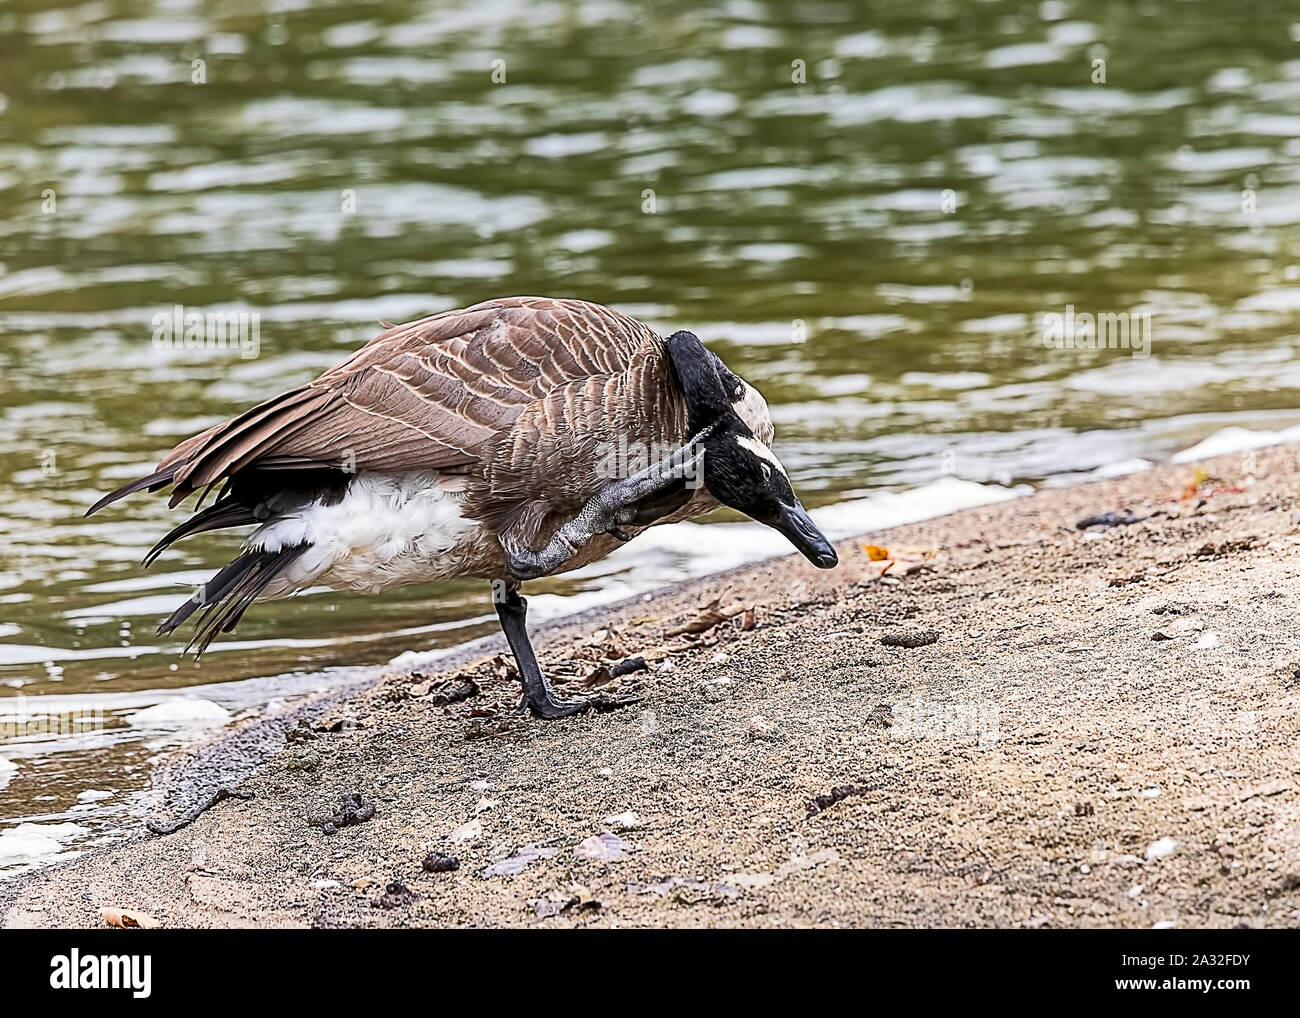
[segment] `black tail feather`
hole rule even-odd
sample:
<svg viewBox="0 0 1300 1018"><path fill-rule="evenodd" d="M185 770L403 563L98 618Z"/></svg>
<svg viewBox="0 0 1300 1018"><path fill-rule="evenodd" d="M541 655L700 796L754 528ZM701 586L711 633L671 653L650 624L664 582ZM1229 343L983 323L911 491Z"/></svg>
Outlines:
<svg viewBox="0 0 1300 1018"><path fill-rule="evenodd" d="M144 565L148 566L175 542L194 535L220 529L263 524L314 503L329 505L339 502L353 476L340 469L312 464L305 468L241 469L205 485L176 480L176 475L188 462L176 462L125 485L104 496L87 511L87 516L126 496L142 490L157 491L174 484L170 505L174 506L202 488L195 514L165 535L145 556ZM305 544L276 550L245 550L204 584L195 595L177 607L158 628L159 635L169 635L202 609L186 652L194 647L199 657L218 634L232 631L246 610L286 568L312 546ZM220 485L215 501L205 509L202 503Z"/></svg>
<svg viewBox="0 0 1300 1018"><path fill-rule="evenodd" d="M272 552L265 552L240 577L233 587L220 598L206 605L203 616L196 625L194 635L186 649L194 648L198 658L219 633L229 633L233 630L244 613L260 593L286 568L309 548L309 543Z"/></svg>
<svg viewBox="0 0 1300 1018"><path fill-rule="evenodd" d="M255 507L239 502L220 500L206 509L200 511L176 527L160 540L147 554L142 561L147 568L164 551L177 541L196 534L221 529L260 523Z"/></svg>
<svg viewBox="0 0 1300 1018"><path fill-rule="evenodd" d="M304 544L271 551L259 549L246 550L220 571L192 597L179 606L159 627L159 635L170 634L202 607L203 613L196 625L194 634L185 650L195 649L198 658L219 633L232 631L243 614L261 592L286 568L312 545Z"/></svg>
<svg viewBox="0 0 1300 1018"><path fill-rule="evenodd" d="M108 505L135 492L145 489L156 490L166 486L173 478L180 465L175 463L144 477L131 482L111 492L100 499L88 509L85 515L89 516Z"/></svg>
<svg viewBox="0 0 1300 1018"><path fill-rule="evenodd" d="M192 597L179 606L158 628L159 635L168 635L181 625L199 608L216 602L226 595L263 552L245 551L221 570L209 581L201 586Z"/></svg>

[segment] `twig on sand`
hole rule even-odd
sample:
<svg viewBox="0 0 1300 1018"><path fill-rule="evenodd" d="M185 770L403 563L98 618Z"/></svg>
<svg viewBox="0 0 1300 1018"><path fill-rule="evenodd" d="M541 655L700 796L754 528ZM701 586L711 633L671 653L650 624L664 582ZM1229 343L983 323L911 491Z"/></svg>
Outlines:
<svg viewBox="0 0 1300 1018"><path fill-rule="evenodd" d="M158 824L152 821L147 821L145 825L150 832L157 835L170 835L189 825L199 818L202 814L222 801L229 798L237 798L245 800L254 798L254 793L247 791L238 791L223 787L218 790L210 799L174 823L167 825Z"/></svg>

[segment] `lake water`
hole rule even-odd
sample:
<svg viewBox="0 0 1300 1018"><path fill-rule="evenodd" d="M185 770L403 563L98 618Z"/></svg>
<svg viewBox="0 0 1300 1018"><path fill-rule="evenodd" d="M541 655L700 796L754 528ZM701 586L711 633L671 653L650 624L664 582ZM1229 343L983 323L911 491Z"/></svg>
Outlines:
<svg viewBox="0 0 1300 1018"><path fill-rule="evenodd" d="M192 539L144 573L139 559L174 520L161 502L135 498L87 521L81 514L98 493L146 471L175 441L322 371L390 322L509 294L575 295L616 306L664 330L693 329L768 396L795 487L842 533L1002 493L1002 486L1059 483L1138 458L1157 462L1227 426L1274 430L1300 423L1300 368L1293 357L1300 278L1300 4L1042 2L696 3L409 2L5 0L0 26L0 721L87 710L107 718L107 732L17 733L0 740L0 869L109 836L146 804L150 760L181 736L168 722L127 719L183 689L232 713L262 709L334 682L333 667L375 663L490 632L495 624L480 584L415 587L376 599L322 592L257 608L198 664L177 654L185 639L157 639L155 624L233 552L231 536ZM578 574L536 585L547 614L726 564L721 548L750 544L724 521L706 542L687 524ZM165 348L154 342L155 319L175 308L256 314L256 344L224 349ZM1116 347L1089 349L1088 316L1104 316Z"/></svg>

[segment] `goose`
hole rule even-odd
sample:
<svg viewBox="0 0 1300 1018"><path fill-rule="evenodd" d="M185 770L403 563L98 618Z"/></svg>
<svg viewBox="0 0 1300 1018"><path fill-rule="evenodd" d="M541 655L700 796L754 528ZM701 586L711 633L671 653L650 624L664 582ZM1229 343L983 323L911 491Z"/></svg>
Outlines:
<svg viewBox="0 0 1300 1018"><path fill-rule="evenodd" d="M149 474L106 494L86 515L135 492L170 490L169 509L198 491L196 512L165 535L144 558L145 567L181 538L225 528L255 526L241 552L162 622L158 633L168 635L198 612L188 650L201 654L218 634L231 632L253 601L285 597L311 586L376 593L407 583L474 577L490 581L495 609L524 687L519 710L547 720L637 702L634 697L559 698L540 668L527 633L523 581L579 568L604 556L649 527L686 520L725 504L778 531L819 568L836 566L836 552L805 511L772 447L774 429L765 399L688 330L663 338L643 323L607 307L576 299L517 297L492 300L386 328L347 359L319 376L177 444Z"/></svg>

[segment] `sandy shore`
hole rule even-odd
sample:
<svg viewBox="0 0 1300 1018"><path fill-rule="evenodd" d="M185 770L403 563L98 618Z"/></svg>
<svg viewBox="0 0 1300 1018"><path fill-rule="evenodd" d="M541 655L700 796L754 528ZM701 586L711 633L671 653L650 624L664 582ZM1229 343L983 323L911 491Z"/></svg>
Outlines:
<svg viewBox="0 0 1300 1018"><path fill-rule="evenodd" d="M441 675L391 675L361 693L311 707L286 743L283 725L242 733L274 754L236 786L256 798L224 801L174 836L140 838L0 886L0 915L5 926L98 926L100 906L139 907L173 927L534 925L709 926L1294 926L1300 924L1300 699L1296 611L1300 584L1300 452L1294 446L1258 451L1252 481L1239 454L1185 466L1058 490L873 534L894 560L872 561L860 542L841 542L842 567L823 574L794 556L713 578L550 631L539 643L544 664L576 688L608 678L599 665L643 653L652 668L605 684L643 695L639 706L550 724L510 715L518 688L505 666L487 659ZM375 807L373 817L334 830L314 824L354 793ZM1147 519L1080 532L1075 522L1108 511ZM456 857L454 872L427 872L421 865L430 851ZM214 746L192 775L211 782L223 749Z"/></svg>

